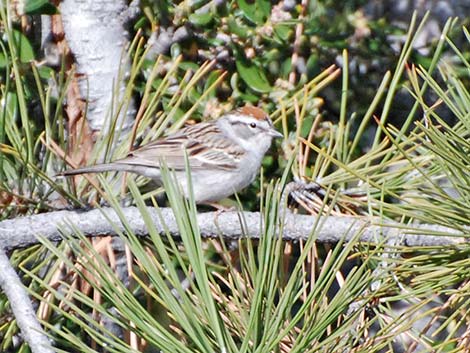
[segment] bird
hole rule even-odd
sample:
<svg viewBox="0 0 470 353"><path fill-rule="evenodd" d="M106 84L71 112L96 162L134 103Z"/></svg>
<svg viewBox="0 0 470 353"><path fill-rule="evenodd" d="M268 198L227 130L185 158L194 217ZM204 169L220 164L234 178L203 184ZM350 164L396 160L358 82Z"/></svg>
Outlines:
<svg viewBox="0 0 470 353"><path fill-rule="evenodd" d="M96 173L112 171L132 172L149 178L161 185L162 181L161 171L163 163L174 172L185 197L189 198L189 190L185 162L185 150L188 158L194 199L197 204L212 204L230 196L243 189L253 182L261 166L262 160L270 147L274 138L280 138L284 136L275 129L269 115L260 108L248 104L225 114L214 120L187 126L174 133L151 142L131 151L126 157L107 163L67 170L58 175L69 176L87 173Z"/></svg>

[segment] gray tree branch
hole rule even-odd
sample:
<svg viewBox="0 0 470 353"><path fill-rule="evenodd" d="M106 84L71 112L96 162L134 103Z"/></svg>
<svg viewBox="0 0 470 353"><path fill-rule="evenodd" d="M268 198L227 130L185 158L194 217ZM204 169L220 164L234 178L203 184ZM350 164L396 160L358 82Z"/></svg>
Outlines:
<svg viewBox="0 0 470 353"><path fill-rule="evenodd" d="M23 338L28 344L33 353L53 353L54 351L47 337L37 319L32 304L20 279L11 265L7 256L4 251L0 247L0 287L7 297L12 311L15 317L17 324L21 331Z"/></svg>
<svg viewBox="0 0 470 353"><path fill-rule="evenodd" d="M319 220L314 216L286 213L283 217L282 236L283 240L304 240L311 236L316 224L315 234L318 242L334 243L343 239L347 241L354 237L357 233L361 231L360 241L375 243L385 240L390 244L399 244L412 247L417 246L440 246L453 245L464 242L464 235L453 229L435 225L426 224L416 225L413 230L407 229L397 223L391 223L381 224L379 219L360 217L343 216L339 217L323 217ZM58 241L62 239L60 229L67 229L71 223L79 229L88 237L94 237L106 235L117 236L116 231L108 220L124 229L118 216L114 210L109 208L84 211L59 211L13 219L0 222L0 245L6 250L22 248L38 243L38 234L52 241ZM238 239L243 237L260 238L262 216L257 212L237 212L219 213L213 212L200 213L197 217L201 236L209 238L221 236L227 239ZM174 212L169 208L160 208L161 220L156 209L148 207L147 210L158 232L162 235L166 234L162 221L172 236L178 237L179 232ZM124 216L134 232L139 236L148 236L148 230L139 210L135 207L125 207L123 211Z"/></svg>

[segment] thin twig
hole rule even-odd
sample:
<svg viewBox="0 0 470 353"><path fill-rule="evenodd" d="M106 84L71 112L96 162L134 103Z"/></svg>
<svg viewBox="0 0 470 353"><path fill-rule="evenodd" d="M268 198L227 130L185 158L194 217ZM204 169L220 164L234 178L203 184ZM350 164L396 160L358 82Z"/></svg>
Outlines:
<svg viewBox="0 0 470 353"><path fill-rule="evenodd" d="M300 49L301 38L303 31L304 27L303 22L308 4L308 0L302 0L301 5L301 12L298 18L300 22L296 25L295 36L293 54L292 53L291 64L292 70L289 75L289 83L295 84L296 80L296 68L298 60Z"/></svg>

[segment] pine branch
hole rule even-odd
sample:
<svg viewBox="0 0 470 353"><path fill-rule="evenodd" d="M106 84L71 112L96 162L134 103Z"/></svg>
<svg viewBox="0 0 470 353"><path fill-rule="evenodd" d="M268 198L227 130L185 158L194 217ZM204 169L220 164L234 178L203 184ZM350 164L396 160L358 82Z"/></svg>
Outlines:
<svg viewBox="0 0 470 353"><path fill-rule="evenodd" d="M361 231L360 241L364 242L377 243L385 239L387 243L413 247L455 245L465 241L463 234L453 229L442 226L426 224L416 225L413 229L404 227L398 223L389 222L384 224L378 218L352 217L347 216L335 217L322 217L317 223L317 217L285 213L282 231L282 238L289 241L304 240L309 237L317 224L316 234L318 242L327 243L335 243L341 240L347 241ZM117 236L116 230L107 219L124 230L118 215L112 208L104 208L85 211L74 210L68 211L59 211L13 219L0 222L0 245L7 251L30 246L38 242L38 235L53 241L62 241L61 230L65 230L72 224L88 237L95 237L107 235ZM222 213L212 212L200 213L197 217L201 236L205 238L217 237L221 236L226 239L237 239L245 237L259 238L261 217L259 212L236 212L232 211ZM177 238L179 234L174 212L169 208L160 208L161 220L156 209L149 207L147 209L159 234L166 235L162 220L172 236ZM148 231L140 212L136 207L127 207L122 209L123 214L136 235L144 237L148 235Z"/></svg>
<svg viewBox="0 0 470 353"><path fill-rule="evenodd" d="M447 246L456 245L465 241L462 234L453 229L440 226L423 224L412 229L401 226L397 223L380 224L378 219L359 217L323 217L319 220L312 216L287 213L282 217L282 236L284 240L304 240L315 233L318 242L334 243L342 240L349 241L360 231L360 241L374 243L385 241L390 244L414 247L429 246ZM116 212L111 208L83 211L59 211L13 219L0 222L0 246L9 251L30 246L39 242L38 235L53 241L62 241L61 231L70 230L71 225L80 230L86 237L95 237L107 235L118 236L113 224L123 231L125 230ZM4 253L0 252L0 274L0 284L9 299L16 318L26 341L31 345L32 342L42 342L41 346L35 345L33 352L50 352L46 336L42 333L25 290ZM197 214L199 229L202 237L208 238L221 236L226 239L237 239L245 237L259 238L260 234L262 218L259 212L225 212L220 214L215 211ZM155 209L148 206L147 210L157 231L164 237L167 230L172 237L179 237L179 232L174 212L169 208ZM148 230L138 208L134 207L121 208L123 215L135 234L143 237L148 235Z"/></svg>

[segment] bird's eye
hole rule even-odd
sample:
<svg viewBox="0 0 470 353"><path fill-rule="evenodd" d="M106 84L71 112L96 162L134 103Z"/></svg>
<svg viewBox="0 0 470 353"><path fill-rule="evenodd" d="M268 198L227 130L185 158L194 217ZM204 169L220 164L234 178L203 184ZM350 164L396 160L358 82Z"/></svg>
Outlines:
<svg viewBox="0 0 470 353"><path fill-rule="evenodd" d="M252 128L256 128L257 124L256 126L256 123L252 122L251 124L250 122L250 127Z"/></svg>

